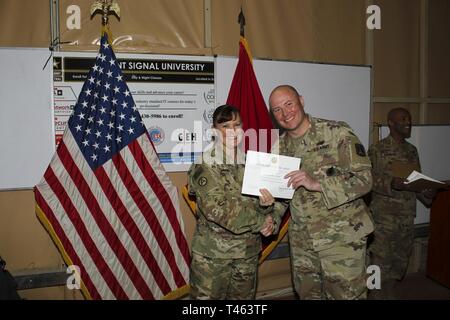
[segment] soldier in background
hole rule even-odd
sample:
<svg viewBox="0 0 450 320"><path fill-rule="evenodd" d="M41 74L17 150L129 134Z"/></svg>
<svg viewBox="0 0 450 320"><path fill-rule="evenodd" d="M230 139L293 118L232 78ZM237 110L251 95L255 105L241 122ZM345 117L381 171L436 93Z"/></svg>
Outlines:
<svg viewBox="0 0 450 320"><path fill-rule="evenodd" d="M197 212L198 218L192 244L192 258L190 274L191 297L195 299L255 299L258 261L258 256L261 249L261 234L268 236L277 230L286 207L279 203L274 206L274 199L268 190L262 188L260 198L241 195L245 159L238 146L243 136L240 116L237 108L229 105L222 105L216 109L213 115L213 128L217 130L216 140L211 149L204 152L200 163L193 164L188 173L189 192L196 194Z"/></svg>
<svg viewBox="0 0 450 320"><path fill-rule="evenodd" d="M365 299L367 294L366 277L366 245L367 235L373 231L373 225L369 211L361 197L369 192L372 184L371 165L364 148L349 126L345 123L320 119L305 114L303 97L299 95L295 88L283 84L272 91L269 101L272 115L280 127L286 131L279 139L279 152L283 155L301 158L301 170L293 171L285 177L289 178L288 185L296 189L294 196L290 203L291 219L289 226L289 237L292 271L295 288L301 299Z"/></svg>
<svg viewBox="0 0 450 320"><path fill-rule="evenodd" d="M372 198L370 206L375 223L375 230L373 240L369 247L371 258L371 264L379 266L381 270L381 290L374 289L370 294L370 299L395 299L395 286L405 275L412 250L414 234L414 220L416 212L416 197L428 207L431 203L434 193L427 190L420 194L410 190L409 185L405 184L406 178L412 170L421 171L417 148L405 140L411 136L411 116L408 110L401 108L395 108L390 111L387 118L390 131L390 135L370 147L368 152L372 163L373 187Z"/></svg>

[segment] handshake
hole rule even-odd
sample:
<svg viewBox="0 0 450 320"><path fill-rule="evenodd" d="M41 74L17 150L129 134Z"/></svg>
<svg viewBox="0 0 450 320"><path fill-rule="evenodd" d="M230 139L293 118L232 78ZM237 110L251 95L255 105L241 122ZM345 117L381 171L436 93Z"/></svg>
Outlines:
<svg viewBox="0 0 450 320"><path fill-rule="evenodd" d="M269 213L266 217L265 221L260 231L260 233L266 237L271 235L274 232L275 228L275 223L273 217ZM261 194L259 197L259 200L260 206L265 207L272 206L275 200L271 193L266 189L261 189L259 190Z"/></svg>
<svg viewBox="0 0 450 320"><path fill-rule="evenodd" d="M266 237L271 236L274 230L275 230L275 226L273 218L269 213L266 217L265 221L260 231L260 233Z"/></svg>

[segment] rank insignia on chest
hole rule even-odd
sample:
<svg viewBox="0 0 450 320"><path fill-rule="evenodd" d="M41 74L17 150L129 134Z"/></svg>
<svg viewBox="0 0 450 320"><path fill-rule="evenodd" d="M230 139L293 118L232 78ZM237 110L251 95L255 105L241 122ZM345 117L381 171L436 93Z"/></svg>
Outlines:
<svg viewBox="0 0 450 320"><path fill-rule="evenodd" d="M329 148L331 146L328 144L324 145L318 145L315 147L307 151L310 152L316 152L320 150L324 150Z"/></svg>
<svg viewBox="0 0 450 320"><path fill-rule="evenodd" d="M335 175L336 171L335 167L331 167L326 170L326 174L327 176L331 176Z"/></svg>
<svg viewBox="0 0 450 320"><path fill-rule="evenodd" d="M207 178L205 177L201 177L198 181L198 185L202 187L206 186L208 182Z"/></svg>

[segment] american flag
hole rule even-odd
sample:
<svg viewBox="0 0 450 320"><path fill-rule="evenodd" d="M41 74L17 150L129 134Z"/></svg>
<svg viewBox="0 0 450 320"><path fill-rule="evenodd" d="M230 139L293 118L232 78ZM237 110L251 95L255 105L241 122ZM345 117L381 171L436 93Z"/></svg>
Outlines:
<svg viewBox="0 0 450 320"><path fill-rule="evenodd" d="M106 32L102 36L99 52L84 84L62 139L41 181L35 188L37 214L60 250L67 264L78 266L80 271L81 289L87 298L98 299L159 299L176 296L187 289L190 258L178 201L178 193L161 165L129 89L124 80Z"/></svg>

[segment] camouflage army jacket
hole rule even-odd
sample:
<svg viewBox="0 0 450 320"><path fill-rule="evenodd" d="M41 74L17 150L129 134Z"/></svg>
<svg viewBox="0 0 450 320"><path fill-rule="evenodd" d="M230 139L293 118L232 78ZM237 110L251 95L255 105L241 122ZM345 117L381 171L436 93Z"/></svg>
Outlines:
<svg viewBox="0 0 450 320"><path fill-rule="evenodd" d="M248 258L259 254L261 247L261 236L259 232L265 220L266 214L272 214L276 222L276 226L280 225L281 217L286 208L281 204L277 203L273 206L265 208L260 207L258 197L244 196L241 192L244 170L244 164L224 164L216 159L217 147L203 153L203 161L198 164L193 164L188 172L189 193L195 193L197 206L197 222L192 244L192 251L208 257L232 259L237 258Z"/></svg>
<svg viewBox="0 0 450 320"><path fill-rule="evenodd" d="M406 141L402 143L397 143L390 134L389 136L381 140L369 148L369 156L372 162L373 185L372 200L370 205L374 218L376 221L392 215L414 217L416 212L416 194L413 192L395 190L391 188L391 183L395 175L394 172L393 164L398 163L403 163L407 165L414 164L420 172L420 163L418 153L416 147Z"/></svg>
<svg viewBox="0 0 450 320"><path fill-rule="evenodd" d="M320 182L323 192L312 192L300 187L296 190L290 204L292 219L294 223L306 225L315 250L321 250L332 247L337 243L345 243L360 239L372 232L374 228L370 212L361 197L370 191L372 184L371 165L363 146L357 137L346 123L326 120L312 117L308 115L311 125L308 131L301 137L294 138L284 133L279 139L279 154L301 158L301 169Z"/></svg>

